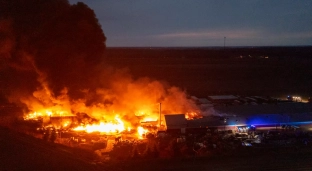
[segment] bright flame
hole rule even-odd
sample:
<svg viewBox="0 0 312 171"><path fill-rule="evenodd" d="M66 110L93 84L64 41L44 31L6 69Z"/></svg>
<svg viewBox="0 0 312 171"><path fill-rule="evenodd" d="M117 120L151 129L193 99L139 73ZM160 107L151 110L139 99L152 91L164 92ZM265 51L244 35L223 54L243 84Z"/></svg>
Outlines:
<svg viewBox="0 0 312 171"><path fill-rule="evenodd" d="M71 124L68 122L64 122L62 126L65 127L69 126Z"/></svg>
<svg viewBox="0 0 312 171"><path fill-rule="evenodd" d="M143 117L142 122L144 122L157 121L158 119L158 117L154 116L155 117L151 116L148 116L144 118Z"/></svg>
<svg viewBox="0 0 312 171"><path fill-rule="evenodd" d="M140 126L137 128L137 132L138 134L140 139L143 139L143 135L149 132L147 131L149 130L144 129L144 128Z"/></svg>
<svg viewBox="0 0 312 171"><path fill-rule="evenodd" d="M164 119L159 118L160 116L163 118L165 113L171 114L178 113L185 113L187 119L199 117L199 113L186 113L187 111L198 111L196 105L192 100L187 98L186 94L177 87L168 87L157 81L151 81L148 79L133 80L129 79L119 79L112 81L110 89L98 88L95 95L101 99L100 101L95 101L91 103L86 99L72 99L67 95L68 91L66 86L57 97L50 91L43 74L41 81L42 87L35 91L31 97L25 97L20 100L27 105L28 109L35 112L24 115L24 120L38 120L42 121L43 126L48 124L57 129L71 128L75 131L83 131L88 133L97 132L105 134L133 133L137 135L140 139L149 132L153 132L164 127L165 123ZM83 90L87 97L92 94L87 90ZM114 117L117 112L120 117ZM94 98L90 97L91 101Z"/></svg>
<svg viewBox="0 0 312 171"><path fill-rule="evenodd" d="M34 113L30 113L24 116L24 120L37 120L42 117L42 113L37 112L39 113L35 112Z"/></svg>
<svg viewBox="0 0 312 171"><path fill-rule="evenodd" d="M191 120L195 118L201 118L202 116L195 112L188 112L185 114L185 118L188 120Z"/></svg>
<svg viewBox="0 0 312 171"><path fill-rule="evenodd" d="M46 110L42 112L36 112L38 111L31 113L27 113L29 114L24 115L24 120L38 120L39 118L46 117L58 117L73 116L72 114L68 114L68 112L66 111L56 111Z"/></svg>
<svg viewBox="0 0 312 171"><path fill-rule="evenodd" d="M73 129L73 130L78 131L86 131L88 133L96 132L105 133L117 133L121 132L125 130L125 128L124 124L121 119L116 116L115 118L116 122L115 123L111 122L105 123L106 122L101 122L98 124L90 124L83 126L79 126Z"/></svg>

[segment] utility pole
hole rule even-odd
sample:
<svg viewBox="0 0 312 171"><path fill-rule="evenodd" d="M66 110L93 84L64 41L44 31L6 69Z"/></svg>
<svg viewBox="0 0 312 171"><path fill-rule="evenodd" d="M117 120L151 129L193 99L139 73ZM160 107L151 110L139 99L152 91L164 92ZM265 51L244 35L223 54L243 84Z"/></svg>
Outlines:
<svg viewBox="0 0 312 171"><path fill-rule="evenodd" d="M224 37L224 49L225 47L226 41L226 37Z"/></svg>
<svg viewBox="0 0 312 171"><path fill-rule="evenodd" d="M159 103L159 130L161 126L161 103Z"/></svg>

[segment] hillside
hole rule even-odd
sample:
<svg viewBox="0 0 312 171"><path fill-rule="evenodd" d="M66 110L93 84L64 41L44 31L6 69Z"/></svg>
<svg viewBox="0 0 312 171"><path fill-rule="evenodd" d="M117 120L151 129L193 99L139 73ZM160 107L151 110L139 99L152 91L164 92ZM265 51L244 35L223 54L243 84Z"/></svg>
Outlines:
<svg viewBox="0 0 312 171"><path fill-rule="evenodd" d="M79 150L70 148L57 144L53 144L45 142L41 139L37 139L28 135L22 134L8 129L0 126L0 170L9 170L7 171L16 170L40 170L49 171L66 170L87 171L97 170L96 165L92 163L92 155L86 152Z"/></svg>

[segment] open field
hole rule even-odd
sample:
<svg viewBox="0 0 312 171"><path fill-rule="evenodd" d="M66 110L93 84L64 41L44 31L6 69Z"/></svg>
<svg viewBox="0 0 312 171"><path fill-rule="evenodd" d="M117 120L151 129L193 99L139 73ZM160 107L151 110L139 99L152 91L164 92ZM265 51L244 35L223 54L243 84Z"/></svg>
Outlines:
<svg viewBox="0 0 312 171"><path fill-rule="evenodd" d="M149 77L154 79L166 81L171 85L177 86L186 90L192 95L203 97L212 94L229 94L275 96L285 96L288 94L297 94L307 98L312 94L311 84L312 71L309 66L312 66L312 52L311 47L284 47L274 48L264 47L262 48L232 48L228 49L198 48L173 49L167 48L143 49L135 48L108 48L106 52L106 62L116 67L122 68L127 67L134 78L143 77Z"/></svg>

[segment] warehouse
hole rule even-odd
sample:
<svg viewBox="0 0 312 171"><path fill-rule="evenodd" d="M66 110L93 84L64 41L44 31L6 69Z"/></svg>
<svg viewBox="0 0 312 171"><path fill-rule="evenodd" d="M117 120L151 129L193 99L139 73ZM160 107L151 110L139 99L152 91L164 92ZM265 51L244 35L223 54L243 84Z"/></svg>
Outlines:
<svg viewBox="0 0 312 171"><path fill-rule="evenodd" d="M252 126L258 129L263 129L282 128L286 126L297 126L308 130L312 128L312 103L303 103L291 102L289 103L266 104L264 105L243 105L221 106L217 106L213 107L215 114L208 116L204 116L203 118L191 120L182 121L183 115L165 115L166 122L168 131L173 132L179 130L183 133L194 130L205 130L208 128L214 128L220 130L234 130L242 126Z"/></svg>

